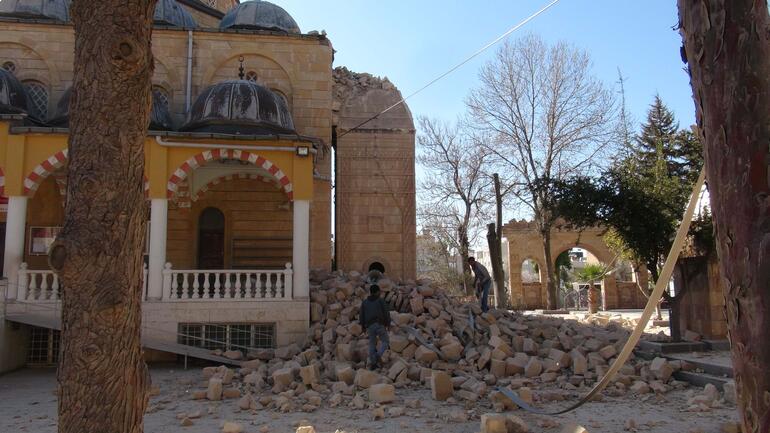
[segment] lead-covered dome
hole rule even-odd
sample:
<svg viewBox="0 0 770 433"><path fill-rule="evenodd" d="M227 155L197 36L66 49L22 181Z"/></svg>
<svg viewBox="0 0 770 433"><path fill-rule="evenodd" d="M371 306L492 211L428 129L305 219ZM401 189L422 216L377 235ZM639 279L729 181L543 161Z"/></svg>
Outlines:
<svg viewBox="0 0 770 433"><path fill-rule="evenodd" d="M295 133L293 121L287 105L283 98L267 88L253 82L245 80L232 80L219 83L209 87L200 94L193 105L188 117L188 123L181 129L187 131L235 134L260 134Z"/></svg>
<svg viewBox="0 0 770 433"><path fill-rule="evenodd" d="M64 22L69 22L69 11L71 0L2 0L0 3L0 16L9 16L21 18L48 19Z"/></svg>
<svg viewBox="0 0 770 433"><path fill-rule="evenodd" d="M152 92L152 104L149 127L150 130L173 130L173 125L172 119L167 105L159 98L157 92ZM72 90L70 86L62 95L57 104L56 113L47 123L51 126L65 128L69 128L69 108Z"/></svg>
<svg viewBox="0 0 770 433"><path fill-rule="evenodd" d="M187 28L196 28L197 24L192 15L182 6L175 0L159 0L156 6L154 14L154 20L155 24Z"/></svg>
<svg viewBox="0 0 770 433"><path fill-rule="evenodd" d="M257 0L243 2L229 11L222 19L220 23L220 29L243 29L266 30L298 34L301 32L296 22L289 13L282 8L270 2Z"/></svg>
<svg viewBox="0 0 770 433"><path fill-rule="evenodd" d="M4 69L0 68L0 114L18 114L27 112L27 100L26 93L22 85L14 75Z"/></svg>

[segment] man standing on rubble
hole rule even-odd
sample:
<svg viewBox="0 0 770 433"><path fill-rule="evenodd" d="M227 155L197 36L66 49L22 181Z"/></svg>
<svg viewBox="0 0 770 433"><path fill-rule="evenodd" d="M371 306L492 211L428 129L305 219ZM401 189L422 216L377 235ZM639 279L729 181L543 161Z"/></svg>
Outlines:
<svg viewBox="0 0 770 433"><path fill-rule="evenodd" d="M389 347L389 341L388 330L391 320L386 303L380 297L380 287L373 283L370 287L370 295L362 302L359 316L360 324L367 331L369 342L369 370L376 370L380 365L380 359L383 354ZM379 339L380 345L379 351L377 348L377 343Z"/></svg>
<svg viewBox="0 0 770 433"><path fill-rule="evenodd" d="M477 298L480 298L481 308L482 312L488 312L488 297L492 282L490 275L486 267L476 261L474 257L469 257L468 262L474 273L475 278L474 280L474 284L476 291Z"/></svg>

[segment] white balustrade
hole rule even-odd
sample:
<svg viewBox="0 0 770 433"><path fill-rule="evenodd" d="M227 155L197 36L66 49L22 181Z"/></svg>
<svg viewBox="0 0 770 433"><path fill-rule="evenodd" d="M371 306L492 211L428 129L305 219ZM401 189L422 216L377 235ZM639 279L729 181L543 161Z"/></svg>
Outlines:
<svg viewBox="0 0 770 433"><path fill-rule="evenodd" d="M291 263L286 264L285 269L279 270L248 270L244 269L220 270L181 270L173 269L171 263L166 263L163 272L163 285L162 292L164 301L213 301L288 300L293 298L293 272Z"/></svg>
<svg viewBox="0 0 770 433"><path fill-rule="evenodd" d="M20 300L31 302L56 302L60 301L60 287L58 275L50 270L30 270L26 263L22 263L18 273L18 280Z"/></svg>

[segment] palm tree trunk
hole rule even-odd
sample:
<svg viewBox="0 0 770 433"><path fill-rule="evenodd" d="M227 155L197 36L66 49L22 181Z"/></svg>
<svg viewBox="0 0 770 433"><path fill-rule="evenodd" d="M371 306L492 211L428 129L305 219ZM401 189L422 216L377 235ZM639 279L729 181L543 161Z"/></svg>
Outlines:
<svg viewBox="0 0 770 433"><path fill-rule="evenodd" d="M70 9L75 31L74 79L71 107L67 196L63 228L50 253L49 263L59 274L62 285L62 352L58 374L59 389L58 420L60 433L141 433L146 405L148 376L140 345L142 250L145 231L146 203L144 196L144 144L149 121L151 101L150 87L153 68L151 41L154 0L74 0Z"/></svg>
<svg viewBox="0 0 770 433"><path fill-rule="evenodd" d="M770 137L770 43L767 36L770 32L767 0L678 0L681 31L692 84L698 125L705 144L706 168L720 263L739 406L742 416L743 432L770 432L770 346L766 341L770 328L770 240L770 174L768 145Z"/></svg>

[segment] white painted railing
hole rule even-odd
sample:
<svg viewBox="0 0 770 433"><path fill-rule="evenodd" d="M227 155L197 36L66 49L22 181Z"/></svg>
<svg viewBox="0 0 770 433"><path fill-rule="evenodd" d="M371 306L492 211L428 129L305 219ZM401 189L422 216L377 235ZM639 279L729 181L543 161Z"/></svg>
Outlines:
<svg viewBox="0 0 770 433"><path fill-rule="evenodd" d="M167 263L163 272L163 301L193 301L197 300L212 301L267 300L285 300L292 299L293 277L292 265L288 262L284 270L181 270L173 269L171 264Z"/></svg>
<svg viewBox="0 0 770 433"><path fill-rule="evenodd" d="M30 302L57 302L61 300L60 284L58 275L53 270L29 270L27 263L21 263L18 275L18 286L17 299ZM143 292L146 292L148 270L146 265L143 265L142 281Z"/></svg>
<svg viewBox="0 0 770 433"><path fill-rule="evenodd" d="M18 275L18 290L17 299L26 301L43 302L56 302L60 301L60 288L58 276L52 270L29 270L26 263L21 263Z"/></svg>

